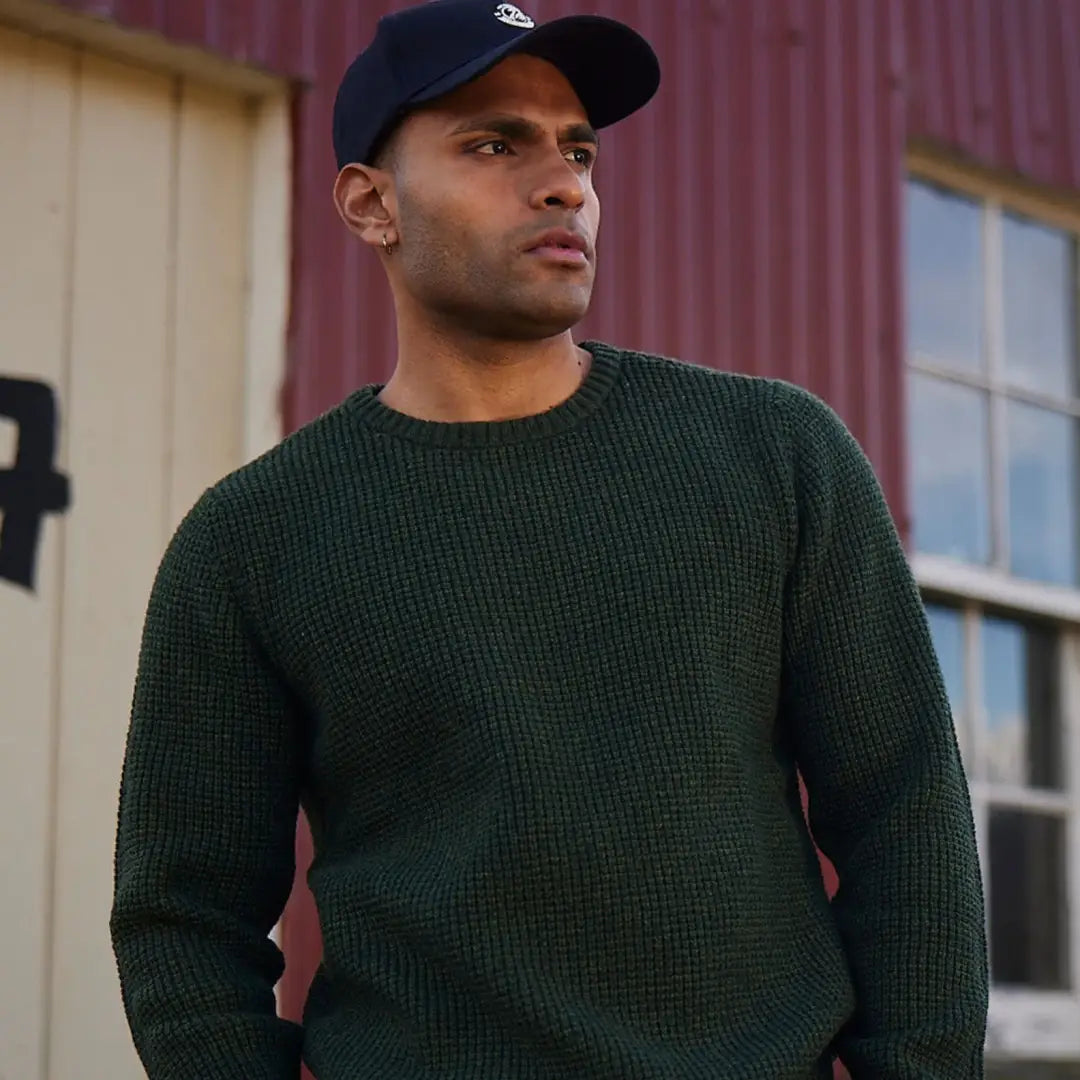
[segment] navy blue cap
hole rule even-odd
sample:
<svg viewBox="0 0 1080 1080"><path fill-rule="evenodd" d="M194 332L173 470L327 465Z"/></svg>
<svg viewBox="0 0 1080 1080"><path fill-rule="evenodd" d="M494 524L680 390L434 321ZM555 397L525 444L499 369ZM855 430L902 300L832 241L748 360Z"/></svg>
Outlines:
<svg viewBox="0 0 1080 1080"><path fill-rule="evenodd" d="M506 56L520 52L545 59L558 68L573 86L594 128L612 125L649 102L661 81L658 59L647 41L629 27L612 19L590 15L569 16L538 25L516 5L489 0L434 0L380 18L372 44L352 62L338 89L333 118L333 142L339 168L351 163L369 164L388 135L410 110L445 94L488 71Z"/></svg>

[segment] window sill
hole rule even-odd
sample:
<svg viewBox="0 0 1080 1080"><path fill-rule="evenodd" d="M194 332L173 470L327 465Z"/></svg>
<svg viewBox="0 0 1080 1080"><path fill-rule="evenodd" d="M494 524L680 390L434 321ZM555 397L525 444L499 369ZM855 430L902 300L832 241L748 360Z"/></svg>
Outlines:
<svg viewBox="0 0 1080 1080"><path fill-rule="evenodd" d="M988 1054L995 1057L1026 1058L1048 1061L1080 1059L1080 998L1074 994L1015 989L995 988L991 993L986 1049Z"/></svg>
<svg viewBox="0 0 1080 1080"><path fill-rule="evenodd" d="M909 559L920 588L932 592L939 592L1021 612L1034 614L1080 626L1080 589L1051 585L1014 578L997 570L969 564L942 556L914 554Z"/></svg>

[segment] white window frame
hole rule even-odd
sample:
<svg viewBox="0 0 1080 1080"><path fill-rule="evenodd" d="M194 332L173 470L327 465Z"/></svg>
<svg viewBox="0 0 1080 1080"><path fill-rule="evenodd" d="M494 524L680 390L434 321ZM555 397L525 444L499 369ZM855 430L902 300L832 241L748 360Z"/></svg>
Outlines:
<svg viewBox="0 0 1080 1080"><path fill-rule="evenodd" d="M986 1050L990 1057L1050 1061L1080 1061L1080 589L1018 579L1008 574L1006 504L1007 465L1000 452L1007 400L1021 400L1080 417L1080 403L1015 388L1006 382L1002 355L1003 311L999 303L1002 267L1000 210L1007 209L1080 236L1080 206L1020 184L1007 183L985 171L961 167L918 149L908 156L908 178L932 183L979 201L991 210L983 215L986 291L984 328L988 350L987 371L976 373L955 372L918 355L905 358L905 371L930 374L990 392L990 476L992 563L986 567L942 556L915 553L910 557L914 573L928 601L956 606L966 619L965 683L969 687L981 686L978 622L981 612L1050 619L1059 627L1066 786L1064 793L1008 788L974 779L970 785L981 852L987 852L989 803L1033 810L1053 810L1066 816L1066 898L1068 907L1071 990L1061 992L992 987ZM980 716L964 717L965 734L977 740L986 720ZM983 858L984 887L989 859ZM966 709L977 708L977 703L968 699Z"/></svg>

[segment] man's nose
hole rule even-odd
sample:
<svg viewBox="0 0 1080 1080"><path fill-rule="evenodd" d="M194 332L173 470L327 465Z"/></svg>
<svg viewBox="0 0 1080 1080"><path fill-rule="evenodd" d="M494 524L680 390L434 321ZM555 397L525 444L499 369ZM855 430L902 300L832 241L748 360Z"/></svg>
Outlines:
<svg viewBox="0 0 1080 1080"><path fill-rule="evenodd" d="M555 151L550 154L545 154L543 162L538 168L538 176L529 202L536 209L559 207L576 211L581 209L585 202L586 192L585 180L581 172L572 165L560 151Z"/></svg>

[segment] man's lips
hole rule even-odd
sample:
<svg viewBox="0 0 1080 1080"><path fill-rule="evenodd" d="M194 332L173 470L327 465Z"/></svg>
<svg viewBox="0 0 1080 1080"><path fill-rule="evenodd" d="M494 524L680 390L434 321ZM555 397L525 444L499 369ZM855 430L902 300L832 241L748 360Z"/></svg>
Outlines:
<svg viewBox="0 0 1080 1080"><path fill-rule="evenodd" d="M526 253L571 265L585 265L588 261L589 243L582 234L566 229L553 229L542 234L528 245Z"/></svg>

